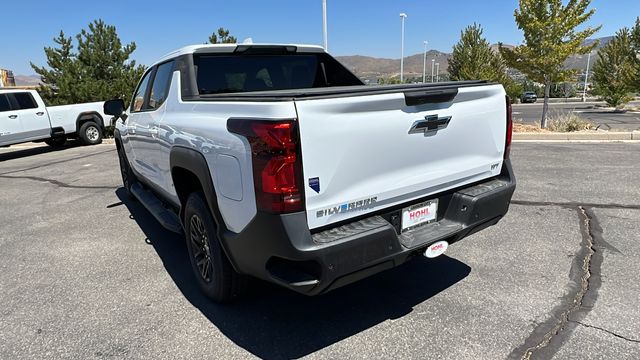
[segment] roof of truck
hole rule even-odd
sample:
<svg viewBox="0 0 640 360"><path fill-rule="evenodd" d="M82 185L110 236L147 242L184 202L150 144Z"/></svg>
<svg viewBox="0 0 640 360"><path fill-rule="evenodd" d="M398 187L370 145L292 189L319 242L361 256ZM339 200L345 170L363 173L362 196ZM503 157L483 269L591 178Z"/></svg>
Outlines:
<svg viewBox="0 0 640 360"><path fill-rule="evenodd" d="M282 47L291 48L296 52L307 52L319 53L324 52L324 48L318 45L298 44L258 43L246 43L231 44L209 44L191 45L180 48L165 55L153 65L184 55L199 53L231 53L235 51L239 48Z"/></svg>

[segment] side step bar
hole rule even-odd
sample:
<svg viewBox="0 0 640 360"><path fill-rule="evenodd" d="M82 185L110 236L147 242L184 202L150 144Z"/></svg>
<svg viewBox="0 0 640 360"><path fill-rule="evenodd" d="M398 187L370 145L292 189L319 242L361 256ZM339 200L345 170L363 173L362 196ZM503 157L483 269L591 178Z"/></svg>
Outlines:
<svg viewBox="0 0 640 360"><path fill-rule="evenodd" d="M152 193L144 189L144 187L138 182L131 185L131 192L139 201L154 217L164 228L173 232L180 234L182 233L182 227L177 215L164 207L161 201Z"/></svg>

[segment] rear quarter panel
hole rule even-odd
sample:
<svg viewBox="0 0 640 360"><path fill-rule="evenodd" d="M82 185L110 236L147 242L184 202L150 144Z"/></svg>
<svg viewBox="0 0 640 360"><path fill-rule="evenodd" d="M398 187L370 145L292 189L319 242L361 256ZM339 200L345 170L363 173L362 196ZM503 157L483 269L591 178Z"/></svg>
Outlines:
<svg viewBox="0 0 640 360"><path fill-rule="evenodd" d="M296 117L295 107L292 101L274 102L250 102L216 101L212 102L182 101L178 84L180 84L180 74L177 70L173 75L168 98L166 104L167 110L163 119L159 125L158 138L161 147L163 161L159 162L160 170L167 181L163 186L176 202L177 196L171 176L169 153L173 147L178 146L190 148L202 154L207 162L216 193L219 208L226 226L230 231L239 232L253 219L257 211L256 207L250 146L247 139L227 131L227 120L231 118L282 119L292 119Z"/></svg>

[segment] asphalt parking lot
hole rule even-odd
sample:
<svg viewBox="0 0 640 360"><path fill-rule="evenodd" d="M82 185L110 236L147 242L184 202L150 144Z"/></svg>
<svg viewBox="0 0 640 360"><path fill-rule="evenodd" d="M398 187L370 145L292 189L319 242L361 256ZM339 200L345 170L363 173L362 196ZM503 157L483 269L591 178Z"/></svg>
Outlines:
<svg viewBox="0 0 640 360"><path fill-rule="evenodd" d="M627 131L640 130L640 113L631 111L625 112L616 112L599 107L606 104L603 102L590 102L588 103L551 103L549 109L549 115L552 117L566 114L572 112L603 130L618 131ZM528 124L540 123L543 103L540 99L536 104L520 104L514 105L514 120L518 120ZM640 102L635 101L628 105L636 107L640 106Z"/></svg>
<svg viewBox="0 0 640 360"><path fill-rule="evenodd" d="M466 359L534 358L581 359L640 359L640 165L640 143L584 144L516 143L511 153L519 185L509 214L497 225L451 246L446 254L434 260L420 259L320 297L309 298L262 283L255 283L252 292L235 304L225 306L213 305L200 294L190 271L183 239L163 229L138 203L127 200L121 187L114 145L71 147L54 152L45 147L0 149L0 359L94 358L301 358L443 358Z"/></svg>

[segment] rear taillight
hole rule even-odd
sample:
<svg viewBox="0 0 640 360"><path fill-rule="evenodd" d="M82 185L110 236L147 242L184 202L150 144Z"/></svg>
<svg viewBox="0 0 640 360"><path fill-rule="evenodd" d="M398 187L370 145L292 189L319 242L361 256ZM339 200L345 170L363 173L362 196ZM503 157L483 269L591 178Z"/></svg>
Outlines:
<svg viewBox="0 0 640 360"><path fill-rule="evenodd" d="M230 119L227 124L228 131L246 137L251 147L254 183L257 207L261 210L274 213L289 213L303 210L302 177L302 169L297 124L296 120L275 121L244 119Z"/></svg>
<svg viewBox="0 0 640 360"><path fill-rule="evenodd" d="M508 159L510 155L510 150L512 141L513 131L512 105L510 99L507 95L506 97L506 139L505 146L504 159Z"/></svg>

